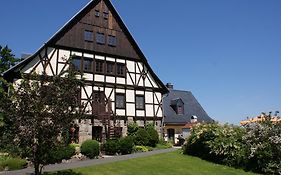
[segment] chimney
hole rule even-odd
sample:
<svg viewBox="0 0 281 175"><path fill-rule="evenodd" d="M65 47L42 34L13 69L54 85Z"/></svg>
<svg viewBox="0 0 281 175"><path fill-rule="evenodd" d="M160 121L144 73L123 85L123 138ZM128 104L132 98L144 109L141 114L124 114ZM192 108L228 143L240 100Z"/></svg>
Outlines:
<svg viewBox="0 0 281 175"><path fill-rule="evenodd" d="M173 84L171 83L167 83L166 86L169 90L173 90Z"/></svg>

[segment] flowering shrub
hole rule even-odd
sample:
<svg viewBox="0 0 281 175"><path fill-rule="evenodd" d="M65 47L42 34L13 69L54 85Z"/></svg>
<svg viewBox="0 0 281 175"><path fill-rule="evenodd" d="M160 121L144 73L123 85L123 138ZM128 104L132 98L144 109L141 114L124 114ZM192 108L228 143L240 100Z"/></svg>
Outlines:
<svg viewBox="0 0 281 175"><path fill-rule="evenodd" d="M246 126L247 133L243 137L243 141L247 148L247 156L248 162L246 168L255 171L259 172L263 172L273 174L281 174L281 123L264 122L260 123L253 124Z"/></svg>
<svg viewBox="0 0 281 175"><path fill-rule="evenodd" d="M200 157L214 162L221 163L233 166L238 166L243 165L243 156L245 151L243 144L241 143L242 137L245 131L243 128L237 127L230 125L220 125L216 123L211 124L201 124L197 125L193 128L190 136L187 141L187 143L184 147L184 152L188 154Z"/></svg>
<svg viewBox="0 0 281 175"><path fill-rule="evenodd" d="M281 123L261 122L263 123L257 123L251 124L245 127L239 127L231 125L220 125L216 123L210 124L200 124L193 127L191 134L188 138L186 143L183 148L185 154L189 154L195 156L214 162L236 167L242 168L256 172L272 174L281 174Z"/></svg>

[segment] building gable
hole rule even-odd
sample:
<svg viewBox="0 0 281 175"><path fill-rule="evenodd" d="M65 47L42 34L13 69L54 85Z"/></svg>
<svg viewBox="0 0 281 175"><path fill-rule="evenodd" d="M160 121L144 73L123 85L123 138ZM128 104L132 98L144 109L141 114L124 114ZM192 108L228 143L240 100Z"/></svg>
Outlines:
<svg viewBox="0 0 281 175"><path fill-rule="evenodd" d="M55 36L48 44L59 46L67 47L71 48L82 49L86 51L92 51L98 53L104 53L133 59L140 60L140 57L134 47L134 42L130 38L129 33L127 33L124 25L119 16L108 0L97 0L93 1L89 4L68 23L63 29L58 32Z"/></svg>

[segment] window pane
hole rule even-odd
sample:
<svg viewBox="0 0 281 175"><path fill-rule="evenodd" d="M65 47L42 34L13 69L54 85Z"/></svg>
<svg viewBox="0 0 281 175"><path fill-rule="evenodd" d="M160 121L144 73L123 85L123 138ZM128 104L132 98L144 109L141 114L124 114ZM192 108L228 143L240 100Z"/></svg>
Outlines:
<svg viewBox="0 0 281 175"><path fill-rule="evenodd" d="M116 37L114 36L109 35L108 38L108 45L112 46L116 46L117 42Z"/></svg>
<svg viewBox="0 0 281 175"><path fill-rule="evenodd" d="M136 109L144 109L144 97L142 96L136 96Z"/></svg>
<svg viewBox="0 0 281 175"><path fill-rule="evenodd" d="M84 67L83 65L84 69L82 70L87 71L92 71L92 61L90 60L84 60Z"/></svg>
<svg viewBox="0 0 281 175"><path fill-rule="evenodd" d="M96 38L96 42L100 44L105 44L105 35L102 33L97 33Z"/></svg>
<svg viewBox="0 0 281 175"><path fill-rule="evenodd" d="M125 108L125 98L124 94L117 94L116 97L116 108Z"/></svg>
<svg viewBox="0 0 281 175"><path fill-rule="evenodd" d="M93 33L94 32L85 30L84 33L84 40L87 41L91 41L92 43L93 39Z"/></svg>
<svg viewBox="0 0 281 175"><path fill-rule="evenodd" d="M75 58L71 60L73 61L71 63L74 69L74 70L79 71L80 71L81 67L81 59Z"/></svg>
<svg viewBox="0 0 281 175"><path fill-rule="evenodd" d="M110 74L114 74L114 63L107 63L107 73Z"/></svg>
<svg viewBox="0 0 281 175"><path fill-rule="evenodd" d="M100 14L99 10L95 10L95 16L98 17L100 16Z"/></svg>
<svg viewBox="0 0 281 175"><path fill-rule="evenodd" d="M105 20L106 19L107 20L109 16L109 13L108 12L104 12L103 15Z"/></svg>
<svg viewBox="0 0 281 175"><path fill-rule="evenodd" d="M117 75L121 75L124 76L125 74L125 66L122 64L117 64L117 72L116 70Z"/></svg>
<svg viewBox="0 0 281 175"><path fill-rule="evenodd" d="M98 72L103 73L103 62L99 61L96 61L95 71Z"/></svg>

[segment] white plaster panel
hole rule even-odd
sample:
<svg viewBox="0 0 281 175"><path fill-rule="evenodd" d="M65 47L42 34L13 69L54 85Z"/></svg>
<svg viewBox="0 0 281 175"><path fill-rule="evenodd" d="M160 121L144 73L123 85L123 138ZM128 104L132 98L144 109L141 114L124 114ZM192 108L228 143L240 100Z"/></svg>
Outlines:
<svg viewBox="0 0 281 175"><path fill-rule="evenodd" d="M143 117L144 115L145 117L145 114L144 110L137 110L137 116Z"/></svg>
<svg viewBox="0 0 281 175"><path fill-rule="evenodd" d="M153 117L154 116L153 105L146 105L146 115L150 117Z"/></svg>
<svg viewBox="0 0 281 175"><path fill-rule="evenodd" d="M158 92L155 93L155 95L154 95L154 102L155 102L155 104L158 104L161 103L161 100L162 100L162 94ZM158 97L156 98L156 96ZM158 103L159 100L159 103ZM158 100L157 100L158 99Z"/></svg>
<svg viewBox="0 0 281 175"><path fill-rule="evenodd" d="M141 74L136 74L135 79L136 77L135 84L139 83L140 75Z"/></svg>
<svg viewBox="0 0 281 175"><path fill-rule="evenodd" d="M104 81L104 75L95 75L95 81L105 82Z"/></svg>
<svg viewBox="0 0 281 175"><path fill-rule="evenodd" d="M22 71L25 73L31 73L32 70L35 66L40 60L38 56L36 57L28 64L24 67Z"/></svg>
<svg viewBox="0 0 281 175"><path fill-rule="evenodd" d="M144 95L144 91L138 91L137 89L136 94L139 95Z"/></svg>
<svg viewBox="0 0 281 175"><path fill-rule="evenodd" d="M125 60L123 59L116 59L116 62L119 63L125 63Z"/></svg>
<svg viewBox="0 0 281 175"><path fill-rule="evenodd" d="M125 93L125 89L116 89L116 93Z"/></svg>
<svg viewBox="0 0 281 175"><path fill-rule="evenodd" d="M117 78L117 82L115 83L120 84L125 84L125 78Z"/></svg>
<svg viewBox="0 0 281 175"><path fill-rule="evenodd" d="M49 63L46 67L45 72L47 75L52 76L53 76L53 74ZM52 70L54 71L56 70ZM54 73L55 73L56 72L54 72Z"/></svg>
<svg viewBox="0 0 281 175"><path fill-rule="evenodd" d="M131 80L131 78L128 72L127 74L127 84L130 85L134 85L134 81L133 83L135 77L134 76L136 75L132 74L130 75L133 76ZM133 82L132 80L133 78Z"/></svg>
<svg viewBox="0 0 281 175"><path fill-rule="evenodd" d="M106 57L106 61L108 61L115 62L115 58L110 57Z"/></svg>
<svg viewBox="0 0 281 175"><path fill-rule="evenodd" d="M114 101L114 90L113 92L110 97L110 93L112 92L112 88L105 88L105 94L107 98L109 98Z"/></svg>
<svg viewBox="0 0 281 175"><path fill-rule="evenodd" d="M144 79L140 78L140 74L136 74L136 85L138 82L138 86L144 86L143 81L143 80Z"/></svg>
<svg viewBox="0 0 281 175"><path fill-rule="evenodd" d="M141 72L143 69L142 63L141 62L137 62L136 69L136 73L141 73Z"/></svg>
<svg viewBox="0 0 281 175"><path fill-rule="evenodd" d="M156 88L158 88L158 86L154 79L149 72L147 75L151 82L150 85L152 82L152 86Z"/></svg>
<svg viewBox="0 0 281 175"><path fill-rule="evenodd" d="M149 78L145 78L144 82L146 87L152 87L152 85L148 79Z"/></svg>
<svg viewBox="0 0 281 175"><path fill-rule="evenodd" d="M65 62L69 59L70 55L70 51L66 50L59 50L59 60L58 58L59 62Z"/></svg>
<svg viewBox="0 0 281 175"><path fill-rule="evenodd" d="M59 62L58 67L58 74L60 74L61 73L64 66L64 64L60 64ZM68 67L68 64L65 69L64 69L65 71Z"/></svg>
<svg viewBox="0 0 281 175"><path fill-rule="evenodd" d="M94 56L95 55L91 54L84 53L84 57L90 58L94 58Z"/></svg>
<svg viewBox="0 0 281 175"><path fill-rule="evenodd" d="M82 53L80 52L72 52L71 55L74 56L82 56Z"/></svg>
<svg viewBox="0 0 281 175"><path fill-rule="evenodd" d="M35 72L38 74L42 74L42 73L44 69L41 63L36 67Z"/></svg>
<svg viewBox="0 0 281 175"><path fill-rule="evenodd" d="M106 82L111 83L115 83L115 77L107 76L106 77Z"/></svg>
<svg viewBox="0 0 281 175"><path fill-rule="evenodd" d="M93 79L93 74L88 73L84 73L83 76L84 79L87 80L92 81Z"/></svg>
<svg viewBox="0 0 281 175"><path fill-rule="evenodd" d="M103 56L95 55L95 59L104 60L105 60L105 57Z"/></svg>
<svg viewBox="0 0 281 175"><path fill-rule="evenodd" d="M135 102L135 97L134 90L127 90L126 93L126 101L129 102Z"/></svg>
<svg viewBox="0 0 281 175"><path fill-rule="evenodd" d="M131 61L127 61L127 68L129 71L130 72L135 72L135 62Z"/></svg>
<svg viewBox="0 0 281 175"><path fill-rule="evenodd" d="M126 105L127 109L126 107L127 112L127 116L135 116L135 105L133 104L128 104Z"/></svg>
<svg viewBox="0 0 281 175"><path fill-rule="evenodd" d="M116 112L118 116L125 116L125 110L123 109L116 109Z"/></svg>
<svg viewBox="0 0 281 175"><path fill-rule="evenodd" d="M145 102L148 103L153 103L153 92L145 92Z"/></svg>
<svg viewBox="0 0 281 175"><path fill-rule="evenodd" d="M157 115L155 116L159 117L163 117L163 113L162 108L160 108Z"/></svg>

